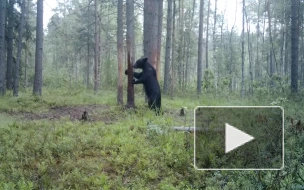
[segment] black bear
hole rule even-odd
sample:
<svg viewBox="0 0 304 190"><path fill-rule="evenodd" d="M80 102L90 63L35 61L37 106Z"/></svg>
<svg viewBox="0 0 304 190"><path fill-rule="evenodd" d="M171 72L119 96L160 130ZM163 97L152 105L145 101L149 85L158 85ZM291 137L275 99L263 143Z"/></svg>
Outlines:
<svg viewBox="0 0 304 190"><path fill-rule="evenodd" d="M133 68L137 69L138 68L142 69L142 72L133 72L134 74L134 78L138 79L137 80L133 80L133 84L138 84L142 83L144 86L145 92L148 98L148 104L151 109L155 110L156 114L158 115L160 114L161 104L161 93L159 84L157 79L156 72L155 68L149 63L147 58L141 58L143 59L138 59L134 65L133 64ZM127 76L128 72L126 69L125 73Z"/></svg>

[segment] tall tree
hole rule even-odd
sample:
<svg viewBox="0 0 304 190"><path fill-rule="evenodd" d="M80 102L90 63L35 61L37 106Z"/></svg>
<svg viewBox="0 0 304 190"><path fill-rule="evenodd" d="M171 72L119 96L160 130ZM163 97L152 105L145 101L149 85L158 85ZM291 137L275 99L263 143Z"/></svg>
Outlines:
<svg viewBox="0 0 304 190"><path fill-rule="evenodd" d="M16 62L14 74L15 74L14 81L14 85L13 94L14 96L18 96L19 86L19 75L20 65L21 57L22 45L23 33L25 21L25 7L26 3L25 0L22 0L21 3L21 16L19 28L18 41L17 59Z"/></svg>
<svg viewBox="0 0 304 190"><path fill-rule="evenodd" d="M97 93L99 88L99 55L99 40L98 25L99 27L98 18L98 9L97 11L98 3L97 5L98 0L95 0L94 3L95 10L94 14L95 24L95 31L94 36L95 40L95 44L94 53L95 51L94 58L94 93Z"/></svg>
<svg viewBox="0 0 304 190"><path fill-rule="evenodd" d="M291 5L291 90L293 93L297 93L298 91L298 53L299 41L299 37L298 13L298 0L292 0Z"/></svg>
<svg viewBox="0 0 304 190"><path fill-rule="evenodd" d="M199 31L198 48L198 55L197 72L197 92L199 96L202 92L202 61L203 43L203 21L204 13L203 15L204 7L204 0L200 0L200 9L199 26Z"/></svg>
<svg viewBox="0 0 304 190"><path fill-rule="evenodd" d="M117 86L118 90L117 95L117 103L121 105L123 104L123 72L122 68L123 64L123 1L118 1L117 10L117 50L118 68L118 82Z"/></svg>
<svg viewBox="0 0 304 190"><path fill-rule="evenodd" d="M132 0L127 0L126 3L126 18L127 32L126 36L127 50L128 73L128 78L127 97L127 107L133 107L135 106L134 99L134 94L133 75L133 62L132 64L134 57L133 47L134 45L134 1Z"/></svg>
<svg viewBox="0 0 304 190"><path fill-rule="evenodd" d="M13 66L14 62L13 57L13 45L14 23L15 22L14 17L14 10L15 0L9 0L8 10L8 14L7 16L8 20L7 33L8 40L7 41L7 61L6 80L6 85L7 89L12 90L13 88Z"/></svg>
<svg viewBox="0 0 304 190"><path fill-rule="evenodd" d="M35 60L35 72L33 90L33 94L42 96L42 66L43 46L43 0L37 0L37 9L36 28L36 41Z"/></svg>
<svg viewBox="0 0 304 190"><path fill-rule="evenodd" d="M171 51L172 33L172 0L168 0L167 17L167 24L166 31L167 29L166 40L166 45L165 60L164 83L163 90L164 94L167 94L169 89L170 83L169 85L170 71L170 59Z"/></svg>

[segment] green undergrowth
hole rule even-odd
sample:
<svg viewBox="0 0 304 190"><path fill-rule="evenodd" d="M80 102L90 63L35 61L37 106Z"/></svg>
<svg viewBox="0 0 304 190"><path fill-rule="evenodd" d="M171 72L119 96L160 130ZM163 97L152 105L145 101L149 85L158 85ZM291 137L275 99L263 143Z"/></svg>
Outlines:
<svg viewBox="0 0 304 190"><path fill-rule="evenodd" d="M52 90L44 89L42 97L32 96L30 92L22 92L19 97L11 97L9 94L0 99L0 112L13 112L17 113L21 111L34 112L46 111L51 107L98 104L110 107L99 114L113 115L117 116L113 122L106 122L102 121L92 122L71 121L68 117L64 117L60 120L16 120L0 114L0 189L140 189L290 189L302 189L304 185L304 170L302 165L304 158L304 132L298 131L291 126L290 118L303 121L304 115L302 107L303 101L295 98L285 97L266 98L254 97L243 99L223 96L219 97L206 94L199 98L195 96L173 98L164 95L162 101L164 116L157 116L151 111L147 109L142 92L137 92L135 101L138 108L134 110L122 108L116 104L116 91L109 89L95 94L91 91L83 90ZM199 105L231 105L277 105L285 107L285 168L280 171L198 171L193 168L193 134L182 132L173 131L171 126L193 126L193 109ZM180 107L188 107L187 117L179 117L178 112Z"/></svg>

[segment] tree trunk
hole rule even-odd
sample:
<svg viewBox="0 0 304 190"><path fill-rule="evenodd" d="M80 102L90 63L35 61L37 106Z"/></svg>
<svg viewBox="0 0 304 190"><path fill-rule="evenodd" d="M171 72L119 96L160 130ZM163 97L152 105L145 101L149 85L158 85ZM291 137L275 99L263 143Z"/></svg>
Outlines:
<svg viewBox="0 0 304 190"><path fill-rule="evenodd" d="M127 97L127 106L128 108L132 108L135 107L134 98L134 94L133 75L133 65L132 61L134 56L133 48L134 44L134 4L133 0L127 0L126 3L126 18L127 32L126 36L127 48L127 52L128 72L128 78Z"/></svg>
<svg viewBox="0 0 304 190"><path fill-rule="evenodd" d="M182 85L182 69L183 55L183 51L184 43L183 45L184 37L184 26L183 22L184 18L183 11L183 0L179 0L179 10L178 29L178 41L177 58L177 75L176 79L178 79L178 84L181 89Z"/></svg>
<svg viewBox="0 0 304 190"><path fill-rule="evenodd" d="M159 0L158 9L158 25L157 42L157 61L156 65L157 77L159 79L161 78L160 73L161 75L161 54L162 32L163 10L163 0Z"/></svg>
<svg viewBox="0 0 304 190"><path fill-rule="evenodd" d="M244 7L244 12L246 20L247 30L247 42L248 40L247 45L248 43L247 47L248 51L249 69L249 75L250 79L249 86L249 94L253 95L253 73L252 68L253 62L252 53L251 49L252 51L252 44L250 38L250 24L248 18L246 7L245 5Z"/></svg>
<svg viewBox="0 0 304 190"><path fill-rule="evenodd" d="M272 30L271 17L270 13L271 15L270 10L270 1L268 1L267 5L268 21L268 22L269 38L271 46L270 51L271 49L273 57L276 67L277 68L276 54L275 54L273 41ZM270 71L273 71L272 75L273 73L274 75L275 70L274 68ZM272 61L271 64L273 64ZM271 67L273 67L272 65Z"/></svg>
<svg viewBox="0 0 304 190"><path fill-rule="evenodd" d="M200 0L200 9L199 26L199 31L198 48L198 56L197 73L197 94L200 95L202 94L202 61L203 43L203 27L204 13L203 15L204 7L204 0Z"/></svg>
<svg viewBox="0 0 304 190"><path fill-rule="evenodd" d="M245 19L245 0L243 0L243 6L242 13L243 11L242 22L242 67L241 65L242 69L242 79L241 86L242 84L241 89L241 97L244 98L245 96L245 82L244 79L245 81L244 77L245 79L244 74L244 60L245 62L244 55L244 40L245 42L244 35L244 29L245 25L244 27Z"/></svg>
<svg viewBox="0 0 304 190"><path fill-rule="evenodd" d="M167 20L167 25L166 44L165 61L164 81L163 91L165 95L166 94L167 94L169 89L170 83L169 85L170 71L170 62L171 48L171 44L172 38L171 40L172 34L172 0L168 0Z"/></svg>
<svg viewBox="0 0 304 190"><path fill-rule="evenodd" d="M1 96L5 95L6 91L5 76L5 39L5 26L6 18L5 20L6 6L6 0L1 0L0 3L0 94Z"/></svg>
<svg viewBox="0 0 304 190"><path fill-rule="evenodd" d="M87 42L87 57L86 72L86 77L85 75L86 79L86 87L89 88L90 84L90 42L89 33L89 29L88 27Z"/></svg>
<svg viewBox="0 0 304 190"><path fill-rule="evenodd" d="M172 52L171 57L171 76L170 80L171 78L170 85L171 85L170 88L170 94L172 97L174 93L175 83L176 76L175 67L175 42L176 44L175 37L175 19L176 9L176 5L175 0L173 0L173 21L172 38L172 49L171 54Z"/></svg>
<svg viewBox="0 0 304 190"><path fill-rule="evenodd" d="M95 12L94 19L95 17L95 31L94 35L95 39L95 46L94 51L95 49L94 62L94 93L96 94L98 92L99 86L99 66L98 60L99 52L99 47L98 30L98 25L99 25L98 21L98 17L97 2L99 0L95 0L94 2Z"/></svg>
<svg viewBox="0 0 304 190"><path fill-rule="evenodd" d="M260 4L261 4L260 0L258 0L258 4L257 21L257 26L256 33L257 37L256 44L256 55L255 72L255 79L260 79L261 75L260 77L260 69L259 52L259 48L260 32Z"/></svg>
<svg viewBox="0 0 304 190"><path fill-rule="evenodd" d="M187 57L186 61L185 76L185 87L189 86L188 85L189 77L191 74L189 74L189 72L190 68L189 70L191 59L192 61L192 57L190 57L191 53L190 55L192 45L191 40L191 36L193 24L194 15L196 6L196 0L193 0L192 11L192 13L189 9L189 16L191 13L190 19L188 36L187 45Z"/></svg>
<svg viewBox="0 0 304 190"><path fill-rule="evenodd" d="M37 0L37 9L36 28L36 43L35 62L35 72L33 90L33 94L36 95L42 95L42 66L43 46L43 0Z"/></svg>
<svg viewBox="0 0 304 190"><path fill-rule="evenodd" d="M25 48L25 54L24 69L24 88L27 88L28 86L28 75L27 71L28 63L28 55L29 53L28 48ZM26 47L29 47L29 40L26 40Z"/></svg>
<svg viewBox="0 0 304 190"><path fill-rule="evenodd" d="M13 36L14 32L13 30L15 21L14 20L14 8L15 0L9 0L8 13L7 18L8 16L8 23L7 38L8 36L7 45L7 61L6 80L6 86L8 90L12 90L13 88L13 67L14 63L13 56Z"/></svg>
<svg viewBox="0 0 304 190"><path fill-rule="evenodd" d="M298 91L298 52L299 42L299 38L298 11L298 1L296 0L292 0L291 9L291 90L293 93L297 93Z"/></svg>
<svg viewBox="0 0 304 190"><path fill-rule="evenodd" d="M124 104L123 103L123 69L122 71L123 65L123 3L122 1L118 1L117 10L117 46L118 70L118 82L117 103L120 105Z"/></svg>
<svg viewBox="0 0 304 190"><path fill-rule="evenodd" d="M213 29L212 39L213 47L213 63L215 70L215 86L216 90L217 90L219 78L219 64L216 59L216 32L217 16L217 0L215 0L214 16Z"/></svg>
<svg viewBox="0 0 304 190"><path fill-rule="evenodd" d="M18 96L19 86L19 77L20 65L21 57L22 45L23 33L25 21L24 15L25 13L25 7L26 3L25 0L22 0L21 5L21 15L19 28L18 45L17 55L17 59L15 67L15 72L14 85L14 89L13 94L14 96Z"/></svg>
<svg viewBox="0 0 304 190"><path fill-rule="evenodd" d="M207 18L206 38L206 69L208 69L209 65L208 66L209 61L208 63L209 56L208 58L209 54L209 51L208 53L209 49L209 25L210 9L210 0L208 2Z"/></svg>
<svg viewBox="0 0 304 190"><path fill-rule="evenodd" d="M158 12L158 1L154 0L144 0L144 56L148 58L148 60L154 67L156 70L157 56L157 42L158 22L158 16L157 18Z"/></svg>

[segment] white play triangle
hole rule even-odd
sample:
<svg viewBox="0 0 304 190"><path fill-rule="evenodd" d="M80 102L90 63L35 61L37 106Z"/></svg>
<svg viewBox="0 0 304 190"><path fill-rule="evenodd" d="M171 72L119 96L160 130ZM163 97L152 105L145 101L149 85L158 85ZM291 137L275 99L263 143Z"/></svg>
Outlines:
<svg viewBox="0 0 304 190"><path fill-rule="evenodd" d="M242 131L232 126L227 123L225 123L225 153L227 153L244 144L248 142L253 140L254 138L253 136L249 135Z"/></svg>

